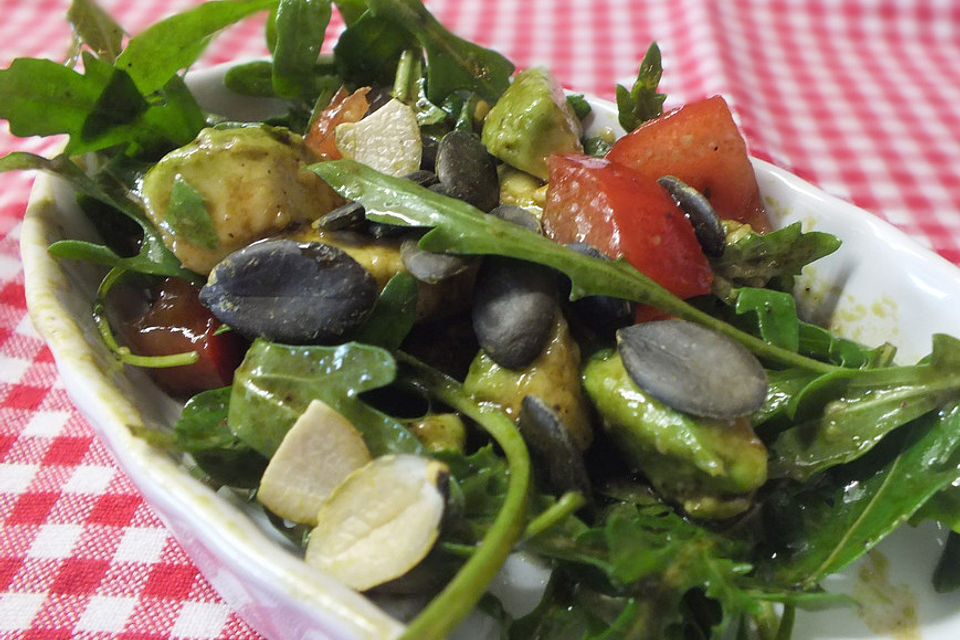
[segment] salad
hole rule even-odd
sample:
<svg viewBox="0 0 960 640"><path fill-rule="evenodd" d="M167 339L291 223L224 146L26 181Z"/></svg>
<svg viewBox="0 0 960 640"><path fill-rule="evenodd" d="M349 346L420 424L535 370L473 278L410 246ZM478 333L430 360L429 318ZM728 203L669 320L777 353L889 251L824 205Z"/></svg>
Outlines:
<svg viewBox="0 0 960 640"><path fill-rule="evenodd" d="M443 638L477 606L499 622L506 638L789 638L796 609L855 606L850 598L823 590L821 580L848 565L903 523L934 520L956 529L960 410L960 340L935 334L930 355L916 363L898 363L892 345L861 345L800 319L791 290L802 267L841 248L834 237L793 226L770 230L742 138L722 97L707 98L663 115L659 52L652 44L633 86L616 88L622 132L582 133L591 105L580 96L565 94L546 69L516 70L508 59L451 35L417 0L242 0L201 4L131 38L93 2L77 0L68 13L79 39L70 64L20 58L0 74L0 112L16 135L69 135L63 154L49 159L17 152L0 159L0 170L47 170L69 181L103 243L67 239L49 247L56 257L102 265L104 274L91 313L118 362L150 370L162 391L184 400L182 415L170 431L136 430L208 483L249 498L303 553L304 561L372 598L414 602L406 638ZM271 59L231 67L224 81L234 92L275 100L281 111L263 123L225 121L201 110L182 77L211 37L234 22L266 10ZM522 612L487 589L507 559L520 556L550 573L546 589ZM943 592L958 586L955 533L932 580ZM331 55L319 53L334 8L347 24Z"/></svg>

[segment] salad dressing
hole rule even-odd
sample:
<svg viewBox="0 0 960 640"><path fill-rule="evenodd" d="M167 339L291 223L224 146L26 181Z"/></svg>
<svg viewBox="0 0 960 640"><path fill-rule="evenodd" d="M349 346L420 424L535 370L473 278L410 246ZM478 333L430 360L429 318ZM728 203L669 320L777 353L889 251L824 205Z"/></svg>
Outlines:
<svg viewBox="0 0 960 640"><path fill-rule="evenodd" d="M917 598L907 585L893 583L888 573L889 561L884 554L874 549L867 553L857 573L852 595L860 604L859 616L874 633L897 640L921 640L917 614Z"/></svg>

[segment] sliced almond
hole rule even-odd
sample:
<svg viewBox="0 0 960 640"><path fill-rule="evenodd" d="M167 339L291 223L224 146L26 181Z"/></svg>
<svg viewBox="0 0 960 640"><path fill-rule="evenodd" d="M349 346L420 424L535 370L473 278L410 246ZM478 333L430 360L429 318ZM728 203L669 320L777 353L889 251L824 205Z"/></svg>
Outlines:
<svg viewBox="0 0 960 640"><path fill-rule="evenodd" d="M317 516L318 524L311 533L305 557L307 563L360 592L402 576L424 559L438 538L443 511L449 471L443 463L429 458L406 454L381 456L350 475L330 496L321 507Z"/></svg>
<svg viewBox="0 0 960 640"><path fill-rule="evenodd" d="M323 502L349 474L369 462L371 457L362 437L352 423L331 407L320 400L313 400L286 434L263 474L257 496L258 500L275 514L292 521L312 525L316 524L316 515Z"/></svg>

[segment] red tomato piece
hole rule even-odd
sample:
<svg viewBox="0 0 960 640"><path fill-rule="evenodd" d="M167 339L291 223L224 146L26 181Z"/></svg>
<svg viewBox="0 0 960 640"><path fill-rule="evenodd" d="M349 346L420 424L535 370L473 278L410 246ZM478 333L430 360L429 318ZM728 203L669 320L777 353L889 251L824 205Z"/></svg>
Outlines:
<svg viewBox="0 0 960 640"><path fill-rule="evenodd" d="M751 224L756 231L763 232L770 230L770 225L763 207L754 172L747 153L746 145L724 99L720 95L687 104L658 118L648 121L616 142L606 156L610 160L629 166L652 180L670 174L695 188L707 197L720 217Z"/></svg>
<svg viewBox="0 0 960 640"><path fill-rule="evenodd" d="M194 364L165 368L147 369L159 386L173 395L184 396L228 385L232 382L233 372L240 363L244 354L246 342L232 330L216 334L221 324L199 300L197 287L177 278L167 278L159 286L156 299L148 309L124 328L124 333L133 352L139 355L156 356L196 351L200 357Z"/></svg>
<svg viewBox="0 0 960 640"><path fill-rule="evenodd" d="M347 122L356 122L363 118L369 108L369 102L366 97L371 87L362 87L349 94L342 86L333 97L328 105L314 120L304 138L305 144L315 152L320 159L329 160L336 160L342 157L336 145L335 136L335 129L339 124Z"/></svg>
<svg viewBox="0 0 960 640"><path fill-rule="evenodd" d="M686 298L710 292L713 275L708 262L697 240L692 226L667 193L656 181L623 166L608 160L573 154L554 154L549 160L549 183L544 210L543 224L546 235L559 243L576 241L589 243L611 258L623 257L636 268L679 297Z"/></svg>

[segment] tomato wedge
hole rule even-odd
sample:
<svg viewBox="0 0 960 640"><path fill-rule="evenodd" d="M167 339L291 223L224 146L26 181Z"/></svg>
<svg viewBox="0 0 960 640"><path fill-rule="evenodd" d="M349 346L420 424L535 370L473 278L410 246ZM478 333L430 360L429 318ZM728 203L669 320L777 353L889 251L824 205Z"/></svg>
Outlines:
<svg viewBox="0 0 960 640"><path fill-rule="evenodd" d="M763 207L756 178L743 139L726 102L720 95L687 104L658 118L648 121L616 142L606 156L609 160L625 165L654 180L666 175L672 175L695 188L707 197L720 217L747 223L760 233L771 229Z"/></svg>
<svg viewBox="0 0 960 640"><path fill-rule="evenodd" d="M549 160L549 183L544 210L543 223L545 234L558 243L585 242L592 245L611 258L622 257L639 270L680 298L686 298L710 292L713 275L709 264L697 240L692 226L667 193L655 180L609 160L574 154L554 154Z"/></svg>
<svg viewBox="0 0 960 640"><path fill-rule="evenodd" d="M340 87L329 103L314 120L304 138L304 143L315 152L320 159L329 160L336 160L342 157L336 145L335 138L335 129L339 124L347 122L356 122L363 118L369 108L369 102L366 96L371 87L362 87L353 92L348 94L344 87Z"/></svg>
<svg viewBox="0 0 960 640"><path fill-rule="evenodd" d="M233 372L240 363L244 354L246 343L240 336L231 331L216 333L222 325L199 300L197 287L177 278L166 278L157 288L155 301L140 315L124 326L124 336L135 354L150 356L157 356L196 351L200 357L194 364L165 368L147 369L158 385L172 395L185 396L228 385L232 382Z"/></svg>

